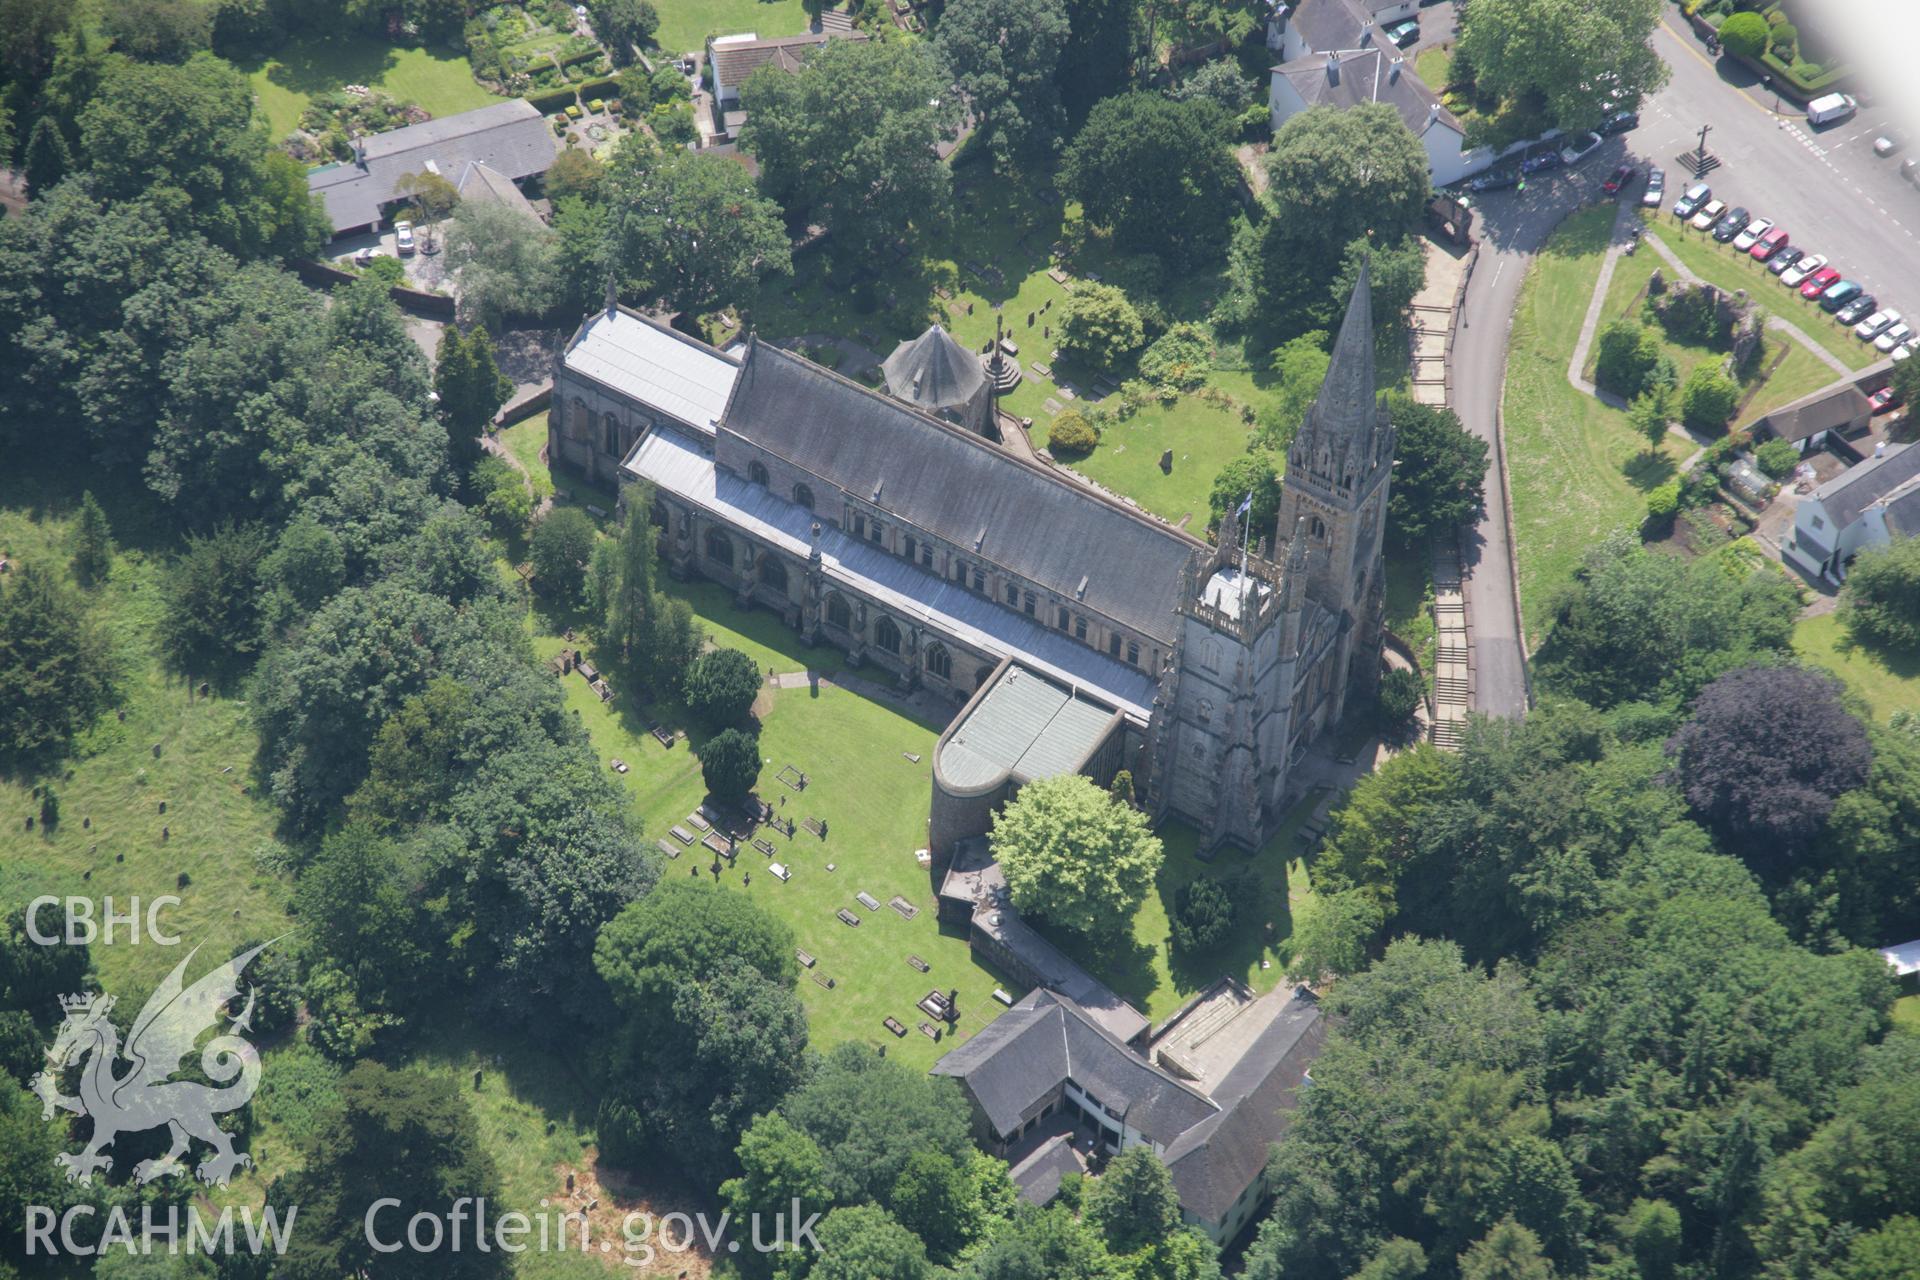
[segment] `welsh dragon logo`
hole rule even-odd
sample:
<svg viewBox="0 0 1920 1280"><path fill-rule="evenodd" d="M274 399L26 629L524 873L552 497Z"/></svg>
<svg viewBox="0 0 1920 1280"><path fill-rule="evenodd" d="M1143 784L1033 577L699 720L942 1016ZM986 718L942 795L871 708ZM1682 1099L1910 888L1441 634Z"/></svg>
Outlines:
<svg viewBox="0 0 1920 1280"><path fill-rule="evenodd" d="M123 1047L108 1015L115 1002L112 996L91 992L61 998L66 1018L47 1057L51 1065L34 1079L34 1091L43 1101L43 1118L52 1119L57 1108L93 1120L92 1133L84 1151L56 1155L70 1182L90 1183L95 1170L111 1171L114 1160L104 1152L119 1135L167 1126L173 1142L168 1153L136 1164L133 1175L141 1184L184 1173L191 1139L197 1138L215 1148L194 1170L202 1182L226 1186L235 1172L253 1162L216 1123L215 1116L242 1107L257 1090L261 1063L255 1047L236 1032L249 1031L255 991L250 987L245 1009L201 1049L200 1068L216 1085L170 1079L204 1032L216 1027L239 992L241 972L267 944L263 942L184 987L183 975L198 947L177 965L142 1007ZM85 1058L75 1097L59 1093L59 1073Z"/></svg>

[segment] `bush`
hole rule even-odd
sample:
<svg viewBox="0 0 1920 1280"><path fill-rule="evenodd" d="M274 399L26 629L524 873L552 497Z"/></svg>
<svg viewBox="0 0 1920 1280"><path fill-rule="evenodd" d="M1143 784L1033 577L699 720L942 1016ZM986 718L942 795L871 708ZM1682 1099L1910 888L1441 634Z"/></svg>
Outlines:
<svg viewBox="0 0 1920 1280"><path fill-rule="evenodd" d="M1098 432L1080 411L1069 408L1055 418L1049 431L1048 449L1057 456L1079 457L1091 452L1098 444Z"/></svg>
<svg viewBox="0 0 1920 1280"><path fill-rule="evenodd" d="M1424 684L1416 672L1401 667L1386 671L1381 679L1378 695L1379 706L1383 716L1389 724L1400 725L1411 719L1424 700Z"/></svg>
<svg viewBox="0 0 1920 1280"><path fill-rule="evenodd" d="M530 558L536 581L562 603L572 605L580 600L585 583L586 566L592 552L595 530L587 515L576 507L562 507L550 510L535 527L531 541Z"/></svg>
<svg viewBox="0 0 1920 1280"><path fill-rule="evenodd" d="M1720 40L1727 51L1741 57L1757 57L1767 49L1770 31L1766 20L1756 13L1742 12L1727 18L1719 28Z"/></svg>
<svg viewBox="0 0 1920 1280"><path fill-rule="evenodd" d="M1790 474L1799 461L1799 454L1792 444L1784 440L1769 440L1755 451L1755 462L1759 469L1771 479L1780 480Z"/></svg>
<svg viewBox="0 0 1920 1280"><path fill-rule="evenodd" d="M1108 369L1123 364L1139 350L1146 339L1141 318L1122 291L1112 286L1082 282L1062 307L1060 323L1060 345L1063 351L1095 368Z"/></svg>
<svg viewBox="0 0 1920 1280"><path fill-rule="evenodd" d="M1685 424L1698 430L1722 431L1738 406L1738 387L1711 363L1699 365L1688 378L1681 396L1681 414Z"/></svg>
<svg viewBox="0 0 1920 1280"><path fill-rule="evenodd" d="M1182 322L1171 327L1142 354L1139 365L1141 376L1149 382L1191 391L1203 384L1212 364L1214 349L1210 336L1203 326L1189 322Z"/></svg>
<svg viewBox="0 0 1920 1280"><path fill-rule="evenodd" d="M1664 354L1659 338L1654 332L1631 320L1617 319L1606 325L1600 332L1595 365L1595 379L1599 385L1629 399L1639 396L1658 380Z"/></svg>
<svg viewBox="0 0 1920 1280"><path fill-rule="evenodd" d="M721 725L738 723L748 715L759 692L762 680L756 662L738 649L718 648L701 656L694 664L687 678L685 694L689 710L709 724Z"/></svg>
<svg viewBox="0 0 1920 1280"><path fill-rule="evenodd" d="M1657 526L1663 526L1673 519L1680 506L1680 483L1676 480L1666 482L1649 492L1646 503L1648 521Z"/></svg>
<svg viewBox="0 0 1920 1280"><path fill-rule="evenodd" d="M739 729L728 729L713 736L696 753L701 765L703 780L710 795L722 804L734 805L743 801L753 789L761 765L757 735Z"/></svg>
<svg viewBox="0 0 1920 1280"><path fill-rule="evenodd" d="M1797 28L1790 22L1783 21L1773 27L1770 36L1770 50L1783 61L1792 62L1797 50L1798 34Z"/></svg>
<svg viewBox="0 0 1920 1280"><path fill-rule="evenodd" d="M1225 881L1201 875L1176 891L1173 916L1170 925L1173 946L1182 951L1202 951L1218 943L1230 933L1237 914L1237 904L1258 893L1244 876Z"/></svg>

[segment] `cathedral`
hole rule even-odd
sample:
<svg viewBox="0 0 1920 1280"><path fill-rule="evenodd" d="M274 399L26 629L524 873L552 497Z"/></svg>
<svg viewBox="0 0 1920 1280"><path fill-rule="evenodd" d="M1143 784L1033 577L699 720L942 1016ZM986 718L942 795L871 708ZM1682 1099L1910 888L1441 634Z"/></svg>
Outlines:
<svg viewBox="0 0 1920 1280"><path fill-rule="evenodd" d="M947 369L960 349L923 334L903 383L888 396L755 338L722 352L617 305L588 317L556 361L548 457L620 486L625 502L644 485L671 569L726 585L740 606L772 610L808 642L835 645L856 664L951 699L958 711L937 747L928 847L943 866L1022 782L1051 774L1082 771L1103 784L1124 768L1150 812L1194 825L1207 847L1263 845L1300 789L1292 771L1306 747L1376 682L1383 638L1383 535L1395 434L1376 395L1369 281L1363 267L1348 304L1323 386L1290 447L1276 527L1249 527L1245 513L1223 520L1216 543L1204 542L1057 467L1014 451L982 429L971 368Z"/></svg>

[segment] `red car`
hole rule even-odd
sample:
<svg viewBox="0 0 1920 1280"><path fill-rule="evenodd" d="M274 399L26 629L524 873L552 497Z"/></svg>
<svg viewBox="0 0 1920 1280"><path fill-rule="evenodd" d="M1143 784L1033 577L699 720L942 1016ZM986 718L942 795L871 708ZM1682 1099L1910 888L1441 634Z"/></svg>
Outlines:
<svg viewBox="0 0 1920 1280"><path fill-rule="evenodd" d="M1622 164L1615 169L1603 185L1603 191L1608 195L1616 195L1637 176L1637 171L1633 165Z"/></svg>
<svg viewBox="0 0 1920 1280"><path fill-rule="evenodd" d="M1817 298L1828 288L1841 279L1840 271L1828 265L1809 277L1800 285L1799 290L1802 297L1809 299Z"/></svg>
<svg viewBox="0 0 1920 1280"><path fill-rule="evenodd" d="M1787 231L1781 227L1775 226L1758 239L1749 251L1751 257L1758 261L1766 261L1788 244L1789 238Z"/></svg>
<svg viewBox="0 0 1920 1280"><path fill-rule="evenodd" d="M1900 402L1897 394L1893 387L1888 386L1874 393L1869 399L1872 415L1878 415L1889 412L1898 406Z"/></svg>

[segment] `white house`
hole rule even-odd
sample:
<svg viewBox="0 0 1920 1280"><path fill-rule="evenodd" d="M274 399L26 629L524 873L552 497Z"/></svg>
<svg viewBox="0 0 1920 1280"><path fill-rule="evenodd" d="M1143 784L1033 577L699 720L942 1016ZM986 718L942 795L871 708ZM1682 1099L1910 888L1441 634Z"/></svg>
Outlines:
<svg viewBox="0 0 1920 1280"><path fill-rule="evenodd" d="M1298 0L1294 4L1276 6L1269 20L1267 44L1285 61L1334 50L1370 47L1383 28L1416 16L1419 0Z"/></svg>
<svg viewBox="0 0 1920 1280"><path fill-rule="evenodd" d="M1894 536L1920 536L1920 446L1880 444L1873 456L1826 482L1797 504L1793 534L1781 547L1783 557L1804 572L1837 585L1844 580L1849 562L1862 549L1886 545Z"/></svg>
<svg viewBox="0 0 1920 1280"><path fill-rule="evenodd" d="M1345 109L1372 101L1392 105L1426 152L1433 185L1442 187L1490 166L1497 156L1489 147L1467 148L1462 124L1392 47L1368 46L1307 54L1273 67L1270 88L1270 110L1275 131L1291 116L1313 107L1328 106Z"/></svg>

